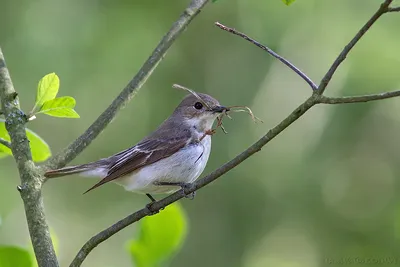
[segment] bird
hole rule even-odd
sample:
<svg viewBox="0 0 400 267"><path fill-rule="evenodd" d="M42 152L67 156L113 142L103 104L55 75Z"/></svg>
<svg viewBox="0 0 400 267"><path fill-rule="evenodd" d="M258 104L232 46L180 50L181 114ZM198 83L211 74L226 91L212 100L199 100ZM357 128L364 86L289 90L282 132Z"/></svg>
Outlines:
<svg viewBox="0 0 400 267"><path fill-rule="evenodd" d="M135 145L116 154L96 161L80 165L66 167L47 171L44 175L48 178L54 178L74 174L79 174L85 176L101 178L101 180L86 191L86 193L111 181L123 186L126 190L147 195L152 202L156 201L152 194L166 194L175 192L186 187L195 181L205 169L211 150L211 136L216 132L212 127L214 122L221 113L229 111L227 107L221 105L216 99L209 95L201 93L192 93L185 96L169 117L155 130Z"/></svg>

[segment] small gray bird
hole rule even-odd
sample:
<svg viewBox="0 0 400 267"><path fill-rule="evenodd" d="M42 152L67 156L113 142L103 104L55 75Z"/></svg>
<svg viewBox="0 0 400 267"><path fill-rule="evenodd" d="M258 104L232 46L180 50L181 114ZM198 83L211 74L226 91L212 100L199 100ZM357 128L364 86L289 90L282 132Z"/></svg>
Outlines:
<svg viewBox="0 0 400 267"><path fill-rule="evenodd" d="M53 170L46 172L45 176L50 178L79 173L85 176L92 176L102 178L99 182L89 189L85 193L106 183L112 181L123 186L126 190L136 192L145 193L152 201L156 200L149 194L166 193L171 193L183 188L197 179L203 171L208 160L211 148L211 136L214 132L211 127L220 113L230 110L227 107L221 106L217 100L207 94L189 94L182 101L170 117L163 122L157 129L134 146L109 157L90 163Z"/></svg>

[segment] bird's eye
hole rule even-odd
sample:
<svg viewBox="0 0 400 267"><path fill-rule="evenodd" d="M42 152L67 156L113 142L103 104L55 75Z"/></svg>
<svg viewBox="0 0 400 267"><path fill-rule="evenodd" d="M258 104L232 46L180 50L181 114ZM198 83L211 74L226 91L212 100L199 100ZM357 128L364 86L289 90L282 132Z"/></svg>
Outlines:
<svg viewBox="0 0 400 267"><path fill-rule="evenodd" d="M203 108L203 104L200 102L196 102L194 106L195 108L199 110Z"/></svg>

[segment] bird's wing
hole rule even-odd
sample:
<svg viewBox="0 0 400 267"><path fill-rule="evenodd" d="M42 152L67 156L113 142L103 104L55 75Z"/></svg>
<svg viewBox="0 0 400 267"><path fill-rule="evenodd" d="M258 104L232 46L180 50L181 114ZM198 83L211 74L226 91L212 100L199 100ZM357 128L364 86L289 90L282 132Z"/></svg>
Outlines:
<svg viewBox="0 0 400 267"><path fill-rule="evenodd" d="M135 146L125 150L112 157L116 158L115 162L111 164L107 176L85 192L86 193L108 182L121 177L144 166L154 163L175 153L190 142L190 136L183 134L181 136L167 139L153 138L144 140Z"/></svg>

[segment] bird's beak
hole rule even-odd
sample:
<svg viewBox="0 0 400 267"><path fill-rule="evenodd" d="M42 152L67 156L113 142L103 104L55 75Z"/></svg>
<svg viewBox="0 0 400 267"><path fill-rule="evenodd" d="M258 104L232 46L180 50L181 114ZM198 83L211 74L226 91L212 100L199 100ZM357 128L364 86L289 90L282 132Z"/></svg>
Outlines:
<svg viewBox="0 0 400 267"><path fill-rule="evenodd" d="M215 113L221 113L225 111L229 111L230 109L226 107L222 106L216 106L210 110Z"/></svg>

